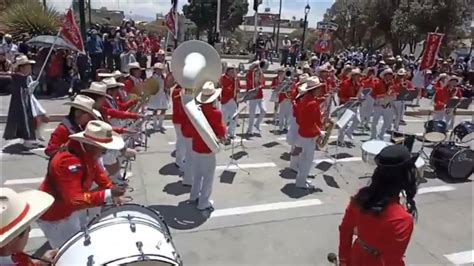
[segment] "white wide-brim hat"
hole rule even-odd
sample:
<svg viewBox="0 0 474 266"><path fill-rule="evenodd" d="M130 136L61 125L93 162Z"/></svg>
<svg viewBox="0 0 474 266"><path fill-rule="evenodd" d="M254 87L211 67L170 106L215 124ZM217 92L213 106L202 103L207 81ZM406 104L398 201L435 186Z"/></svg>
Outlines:
<svg viewBox="0 0 474 266"><path fill-rule="evenodd" d="M353 68L349 74L348 73L349 77L355 76L353 75L357 75L362 76L362 71L358 68L354 68L354 70Z"/></svg>
<svg viewBox="0 0 474 266"><path fill-rule="evenodd" d="M447 77L444 81L444 85L442 86L446 86L448 85L450 81L455 80L457 84L461 83L462 82L462 78L458 76L454 75L449 75L451 76L447 76Z"/></svg>
<svg viewBox="0 0 474 266"><path fill-rule="evenodd" d="M162 63L158 63L160 62L156 63L153 65L153 69L158 69L162 70L165 69L165 65Z"/></svg>
<svg viewBox="0 0 474 266"><path fill-rule="evenodd" d="M146 70L140 66L138 62L132 62L134 63L129 63L128 66L129 71L134 70L132 69Z"/></svg>
<svg viewBox="0 0 474 266"><path fill-rule="evenodd" d="M32 190L18 193L9 188L1 187L0 190L0 218L0 248L6 245L25 230L31 223L37 219L51 206L54 201L53 197L47 193L37 190Z"/></svg>
<svg viewBox="0 0 474 266"><path fill-rule="evenodd" d="M107 86L105 83L99 82L92 82L89 88L87 89L81 90L81 93L90 93L106 97L112 99L112 97L111 96L107 94Z"/></svg>
<svg viewBox="0 0 474 266"><path fill-rule="evenodd" d="M86 112L90 114L96 119L98 119L97 115L95 114L93 106L94 106L95 101L91 98L85 95L80 94L75 97L73 101L64 103L64 105L65 105L79 109Z"/></svg>
<svg viewBox="0 0 474 266"><path fill-rule="evenodd" d="M36 63L36 61L28 59L29 58L25 55L21 55L16 58L14 63L16 67L29 64L31 65Z"/></svg>
<svg viewBox="0 0 474 266"><path fill-rule="evenodd" d="M124 87L125 85L123 83L117 82L115 78L111 77L112 78L107 78L102 80L102 81L106 86L107 90L113 88Z"/></svg>
<svg viewBox="0 0 474 266"><path fill-rule="evenodd" d="M86 144L92 145L103 148L109 150L119 150L123 149L124 145L124 141L120 135L113 131L112 127L107 123L103 121L97 120L93 120L88 122L85 130L79 133L74 134L69 137L70 139Z"/></svg>
<svg viewBox="0 0 474 266"><path fill-rule="evenodd" d="M215 88L214 83L209 81L203 85L201 92L196 96L196 101L202 104L211 103L215 101L220 95L222 91L223 90L219 88Z"/></svg>
<svg viewBox="0 0 474 266"><path fill-rule="evenodd" d="M382 79L388 74L389 74L393 75L394 73L392 69L390 68L388 68L384 70L380 73L380 78L382 78Z"/></svg>
<svg viewBox="0 0 474 266"><path fill-rule="evenodd" d="M404 76L408 74L406 70L403 68L402 68L398 70L397 73L398 76Z"/></svg>
<svg viewBox="0 0 474 266"><path fill-rule="evenodd" d="M298 78L299 80L297 84L299 86L305 83L306 83L306 81L310 78L309 74L305 73L302 74L298 76L300 77Z"/></svg>
<svg viewBox="0 0 474 266"><path fill-rule="evenodd" d="M297 98L301 97L304 94L315 89L325 86L325 83L321 82L319 78L314 76L309 78L308 78L306 82L300 86L298 87L299 93L297 96Z"/></svg>

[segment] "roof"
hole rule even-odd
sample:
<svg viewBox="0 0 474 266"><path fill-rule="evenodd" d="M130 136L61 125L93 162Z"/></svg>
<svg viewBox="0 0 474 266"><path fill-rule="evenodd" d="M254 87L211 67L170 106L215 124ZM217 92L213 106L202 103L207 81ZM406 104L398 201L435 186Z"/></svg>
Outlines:
<svg viewBox="0 0 474 266"><path fill-rule="evenodd" d="M265 33L272 33L274 32L273 27L263 26L257 26L257 30L260 32ZM239 29L243 30L245 32L253 32L254 30L254 26L252 25L239 25ZM280 27L280 34L290 34L297 29L294 28L290 28ZM277 28L275 28L275 33L277 32Z"/></svg>

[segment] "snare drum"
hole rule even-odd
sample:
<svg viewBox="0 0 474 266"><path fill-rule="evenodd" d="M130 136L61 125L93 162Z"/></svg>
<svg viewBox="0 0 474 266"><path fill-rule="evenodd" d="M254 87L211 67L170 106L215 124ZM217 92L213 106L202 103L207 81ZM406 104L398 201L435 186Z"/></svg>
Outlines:
<svg viewBox="0 0 474 266"><path fill-rule="evenodd" d="M466 121L461 123L454 128L454 134L462 143L466 143L471 141L474 140L474 125L472 122Z"/></svg>
<svg viewBox="0 0 474 266"><path fill-rule="evenodd" d="M431 120L425 123L425 128L426 132L424 136L424 137L427 141L434 142L441 142L445 140L446 138L447 125L446 122L439 120Z"/></svg>
<svg viewBox="0 0 474 266"><path fill-rule="evenodd" d="M465 179L469 178L473 171L474 163L474 151L466 147L458 146L451 142L446 143L441 143L435 146L431 153L430 160L430 164L435 170L435 172L442 172L446 174L451 178L456 179Z"/></svg>
<svg viewBox="0 0 474 266"><path fill-rule="evenodd" d="M386 147L391 145L392 144L379 140L371 140L364 143L361 148L362 152L362 160L370 165L376 165L375 160L374 160L376 155L380 153L382 149Z"/></svg>

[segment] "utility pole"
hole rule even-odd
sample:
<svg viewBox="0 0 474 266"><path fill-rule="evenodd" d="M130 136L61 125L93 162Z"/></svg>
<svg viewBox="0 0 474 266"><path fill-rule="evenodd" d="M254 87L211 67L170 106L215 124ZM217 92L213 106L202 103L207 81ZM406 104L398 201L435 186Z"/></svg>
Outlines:
<svg viewBox="0 0 474 266"><path fill-rule="evenodd" d="M91 1L93 0L88 0L88 13L89 25L90 29L92 27L91 12Z"/></svg>
<svg viewBox="0 0 474 266"><path fill-rule="evenodd" d="M43 2L43 6L45 10L47 9L47 5L46 0L41 1Z"/></svg>
<svg viewBox="0 0 474 266"><path fill-rule="evenodd" d="M277 28L276 45L276 51L278 54L279 50L279 40L280 30L281 16L282 4L282 0L280 0L279 7L279 12L278 19L277 24L278 22Z"/></svg>
<svg viewBox="0 0 474 266"><path fill-rule="evenodd" d="M78 5L79 5L78 9L79 13L80 27L82 38L84 41L84 43L87 39L86 31L85 14L85 0L78 0Z"/></svg>

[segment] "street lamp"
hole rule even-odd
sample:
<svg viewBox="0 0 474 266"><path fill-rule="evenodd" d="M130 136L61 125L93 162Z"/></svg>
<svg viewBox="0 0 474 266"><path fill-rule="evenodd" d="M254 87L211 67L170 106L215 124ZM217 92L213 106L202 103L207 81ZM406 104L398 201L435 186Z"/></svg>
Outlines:
<svg viewBox="0 0 474 266"><path fill-rule="evenodd" d="M302 42L302 49L304 49L305 38L306 30L307 20L307 16L310 10L310 7L308 2L307 5L305 7L305 13L303 29Z"/></svg>

